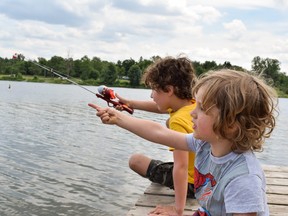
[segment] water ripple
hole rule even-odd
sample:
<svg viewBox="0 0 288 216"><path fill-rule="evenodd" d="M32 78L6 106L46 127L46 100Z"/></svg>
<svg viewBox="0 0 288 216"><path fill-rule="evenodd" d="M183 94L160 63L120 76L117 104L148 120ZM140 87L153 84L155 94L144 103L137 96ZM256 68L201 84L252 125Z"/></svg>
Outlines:
<svg viewBox="0 0 288 216"><path fill-rule="evenodd" d="M83 215L87 216L91 215L104 216L125 215L145 189L149 181L138 176L129 169L128 162L130 155L136 152L145 153L152 157L165 160L172 159L172 154L163 146L153 146L148 142L126 131L110 125L103 125L95 116L95 112L86 105L90 102L95 101L106 107L106 103L98 100L93 95L83 92L73 85L52 85L31 83L13 82L9 91L7 89L8 83L0 81L0 117L1 121L0 140L0 182L1 186L0 197L0 216L12 216L16 215L27 216ZM287 115L288 100L283 100L279 102L283 106L281 115L285 116L277 121L279 125L272 136L265 145L265 151L258 155L262 163L281 165L287 165L288 148L286 142L287 124L283 122ZM117 90L124 95L129 95L133 98L148 99L151 91L136 89L132 91L118 88ZM147 118L164 124L167 116L135 111L135 117Z"/></svg>

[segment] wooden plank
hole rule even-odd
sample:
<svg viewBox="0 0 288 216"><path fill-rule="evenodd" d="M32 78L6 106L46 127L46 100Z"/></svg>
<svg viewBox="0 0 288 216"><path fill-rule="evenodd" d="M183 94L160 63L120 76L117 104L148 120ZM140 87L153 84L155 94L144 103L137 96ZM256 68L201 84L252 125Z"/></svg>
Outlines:
<svg viewBox="0 0 288 216"><path fill-rule="evenodd" d="M174 190L171 189L167 187L165 187L159 184L153 183L151 183L144 192L144 194L150 194L159 195L174 196Z"/></svg>
<svg viewBox="0 0 288 216"><path fill-rule="evenodd" d="M266 176L266 184L269 185L275 185L284 186L288 186L288 182L287 179L275 178L267 178Z"/></svg>
<svg viewBox="0 0 288 216"><path fill-rule="evenodd" d="M276 216L282 215L280 216L287 215L288 215L288 206L274 205L269 205L269 208L270 216L274 216L278 215Z"/></svg>
<svg viewBox="0 0 288 216"><path fill-rule="evenodd" d="M267 185L267 188L266 193L269 194L277 194L288 195L288 186L271 185Z"/></svg>
<svg viewBox="0 0 288 216"><path fill-rule="evenodd" d="M134 206L134 207L130 209L130 210L127 214L126 216L133 216L148 215L148 213L152 211L155 208L143 207L138 207Z"/></svg>
<svg viewBox="0 0 288 216"><path fill-rule="evenodd" d="M267 194L268 204L280 205L284 205L288 206L288 197L287 195L271 194Z"/></svg>
<svg viewBox="0 0 288 216"><path fill-rule="evenodd" d="M153 208L151 207L138 207L134 206L128 213L127 216L144 216L149 214L147 213L150 213L153 209L154 211L154 206ZM184 215L182 216L186 216L185 215L187 216L190 215L190 216L192 215L194 211L188 210L184 210Z"/></svg>
<svg viewBox="0 0 288 216"><path fill-rule="evenodd" d="M262 165L262 167L265 173L267 171L282 172L288 172L288 167L286 166L282 166L266 165Z"/></svg>
<svg viewBox="0 0 288 216"><path fill-rule="evenodd" d="M156 205L174 205L175 200L174 197L170 196L152 195L144 194L138 199L135 205L137 206L148 207L156 207ZM199 206L197 200L193 199L187 199L185 209L188 210L196 210L198 207Z"/></svg>
<svg viewBox="0 0 288 216"><path fill-rule="evenodd" d="M274 181L274 185L273 183L272 185L273 181L270 181L270 184L268 184L267 185L267 193L278 194L288 195L288 184L287 180L280 179L282 180L278 181ZM164 187L159 184L151 183L147 188L144 193L144 194L161 195L170 196L174 196L174 190ZM281 185L282 183L286 183L286 185ZM277 179L273 179L271 180L275 180Z"/></svg>
<svg viewBox="0 0 288 216"><path fill-rule="evenodd" d="M288 180L288 173L274 172L266 171L265 174L266 178L280 178Z"/></svg>

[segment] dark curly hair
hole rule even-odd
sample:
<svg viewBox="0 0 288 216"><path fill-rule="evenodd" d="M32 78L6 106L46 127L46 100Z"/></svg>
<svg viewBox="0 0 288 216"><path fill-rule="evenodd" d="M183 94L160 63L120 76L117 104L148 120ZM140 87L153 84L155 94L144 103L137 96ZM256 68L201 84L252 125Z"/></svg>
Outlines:
<svg viewBox="0 0 288 216"><path fill-rule="evenodd" d="M144 74L142 78L146 86L148 86L153 89L157 90L161 90L167 93L169 85L174 87L174 94L181 99L192 99L192 89L196 82L197 78L192 63L190 59L186 57L181 57L176 58L168 56L168 57L158 59L146 69Z"/></svg>

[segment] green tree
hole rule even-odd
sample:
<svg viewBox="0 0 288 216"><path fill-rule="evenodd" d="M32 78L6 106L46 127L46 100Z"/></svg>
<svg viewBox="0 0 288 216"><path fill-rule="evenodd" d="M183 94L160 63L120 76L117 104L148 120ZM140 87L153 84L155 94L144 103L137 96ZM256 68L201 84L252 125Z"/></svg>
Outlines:
<svg viewBox="0 0 288 216"><path fill-rule="evenodd" d="M70 74L73 74L74 67L74 63L73 58L69 57L70 58L66 58L65 61L65 65L66 71L65 69L67 76L70 76Z"/></svg>
<svg viewBox="0 0 288 216"><path fill-rule="evenodd" d="M28 62L26 61L22 61L20 65L19 66L20 72L27 75L33 75L37 74L38 71L38 74L40 70L34 70L33 63L29 61Z"/></svg>
<svg viewBox="0 0 288 216"><path fill-rule="evenodd" d="M38 66L34 65L33 68L33 72L34 70L36 74L43 75L44 77L49 76L50 76L50 74L47 70L43 69ZM38 57L38 63L44 66L48 66L48 61L44 58L42 57Z"/></svg>
<svg viewBox="0 0 288 216"><path fill-rule="evenodd" d="M201 63L197 61L193 61L193 67L195 70L197 76L201 75L203 72L204 74L204 70Z"/></svg>
<svg viewBox="0 0 288 216"><path fill-rule="evenodd" d="M98 57L93 57L91 61L92 66L95 70L99 72L100 71L102 70L103 66L103 64L100 58Z"/></svg>
<svg viewBox="0 0 288 216"><path fill-rule="evenodd" d="M6 66L4 59L1 57L0 58L0 73L2 74L3 73Z"/></svg>
<svg viewBox="0 0 288 216"><path fill-rule="evenodd" d="M139 60L138 66L139 66L142 71L144 71L147 67L153 63L153 61L151 60L143 59L142 55Z"/></svg>
<svg viewBox="0 0 288 216"><path fill-rule="evenodd" d="M71 76L73 77L77 77L78 79L81 75L81 60L78 59L74 61L74 71L73 69Z"/></svg>
<svg viewBox="0 0 288 216"><path fill-rule="evenodd" d="M92 79L97 80L99 77L99 71L95 70L97 69L92 69L92 70L89 76L89 79Z"/></svg>
<svg viewBox="0 0 288 216"><path fill-rule="evenodd" d="M252 61L252 70L259 74L263 75L267 78L269 78L276 82L278 81L278 79L280 71L280 63L278 60L274 59L267 58L263 59L258 56L256 57L254 57Z"/></svg>
<svg viewBox="0 0 288 216"><path fill-rule="evenodd" d="M288 94L288 75L287 77L285 73L280 73L278 78L278 82L274 85L278 86L279 90L283 91L286 94Z"/></svg>
<svg viewBox="0 0 288 216"><path fill-rule="evenodd" d="M260 72L264 69L262 68L265 68L265 65L262 59L258 56L257 56L253 58L252 63L252 70L258 73L262 73Z"/></svg>
<svg viewBox="0 0 288 216"><path fill-rule="evenodd" d="M47 66L54 69L54 70L63 75L65 74L65 59L63 57L57 56L53 56L47 63L48 64ZM54 77L55 75L52 73L48 74Z"/></svg>
<svg viewBox="0 0 288 216"><path fill-rule="evenodd" d="M158 56L152 56L151 58L152 62L154 62L158 60L159 59L161 59L161 57L157 55Z"/></svg>
<svg viewBox="0 0 288 216"><path fill-rule="evenodd" d="M120 79L126 78L125 77L125 68L123 67L119 67L117 64L116 66L117 68L117 72Z"/></svg>
<svg viewBox="0 0 288 216"><path fill-rule="evenodd" d="M125 69L125 73L124 76L128 76L128 72L130 68L130 67L136 63L135 60L134 61L131 57L130 59L127 59L123 61L121 66Z"/></svg>
<svg viewBox="0 0 288 216"><path fill-rule="evenodd" d="M135 87L140 85L141 78L142 72L139 66L138 65L135 65L131 66L128 72L128 76L130 81L130 86Z"/></svg>
<svg viewBox="0 0 288 216"><path fill-rule="evenodd" d="M10 70L13 74L21 74L21 80L22 78L22 74L29 75L31 75L31 72L27 66L28 66L25 61L24 62L25 56L22 54L15 54L13 57L12 61L11 59L11 64L9 64Z"/></svg>
<svg viewBox="0 0 288 216"><path fill-rule="evenodd" d="M93 63L85 54L85 56L81 58L79 65L80 73L80 77L82 80L93 79L97 79L99 75L98 71L97 70L93 68Z"/></svg>
<svg viewBox="0 0 288 216"><path fill-rule="evenodd" d="M104 84L109 85L114 85L115 81L116 82L118 74L117 76L117 72L116 67L113 63L108 63L108 65L103 69L101 79L103 80L101 80Z"/></svg>
<svg viewBox="0 0 288 216"><path fill-rule="evenodd" d="M204 72L208 72L207 71L215 69L217 67L217 63L214 61L205 61L202 66L204 70Z"/></svg>
<svg viewBox="0 0 288 216"><path fill-rule="evenodd" d="M227 68L228 69L232 68L232 64L228 61L225 61L223 64L223 68Z"/></svg>
<svg viewBox="0 0 288 216"><path fill-rule="evenodd" d="M80 61L80 77L82 80L86 80L89 79L90 74L92 69L90 63L90 58L89 60L88 55L87 57L86 55L82 57Z"/></svg>

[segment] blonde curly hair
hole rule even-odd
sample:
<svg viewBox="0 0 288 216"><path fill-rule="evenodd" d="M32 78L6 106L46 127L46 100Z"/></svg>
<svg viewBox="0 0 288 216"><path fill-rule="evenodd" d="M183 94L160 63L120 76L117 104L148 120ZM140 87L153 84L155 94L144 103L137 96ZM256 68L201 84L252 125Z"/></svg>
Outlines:
<svg viewBox="0 0 288 216"><path fill-rule="evenodd" d="M278 113L277 108L278 101L276 92L272 87L268 86L262 78L256 76L251 73L224 69L217 71L210 71L202 75L199 81L193 89L193 95L196 94L200 87L204 86L205 88L204 97L202 103L204 109L209 113L209 107L216 106L219 110L219 115L213 126L214 132L223 138L232 141L232 152L241 153L248 150L257 151L261 151L265 138L269 138L275 126L275 114ZM234 129L231 135L231 130L232 126Z"/></svg>

